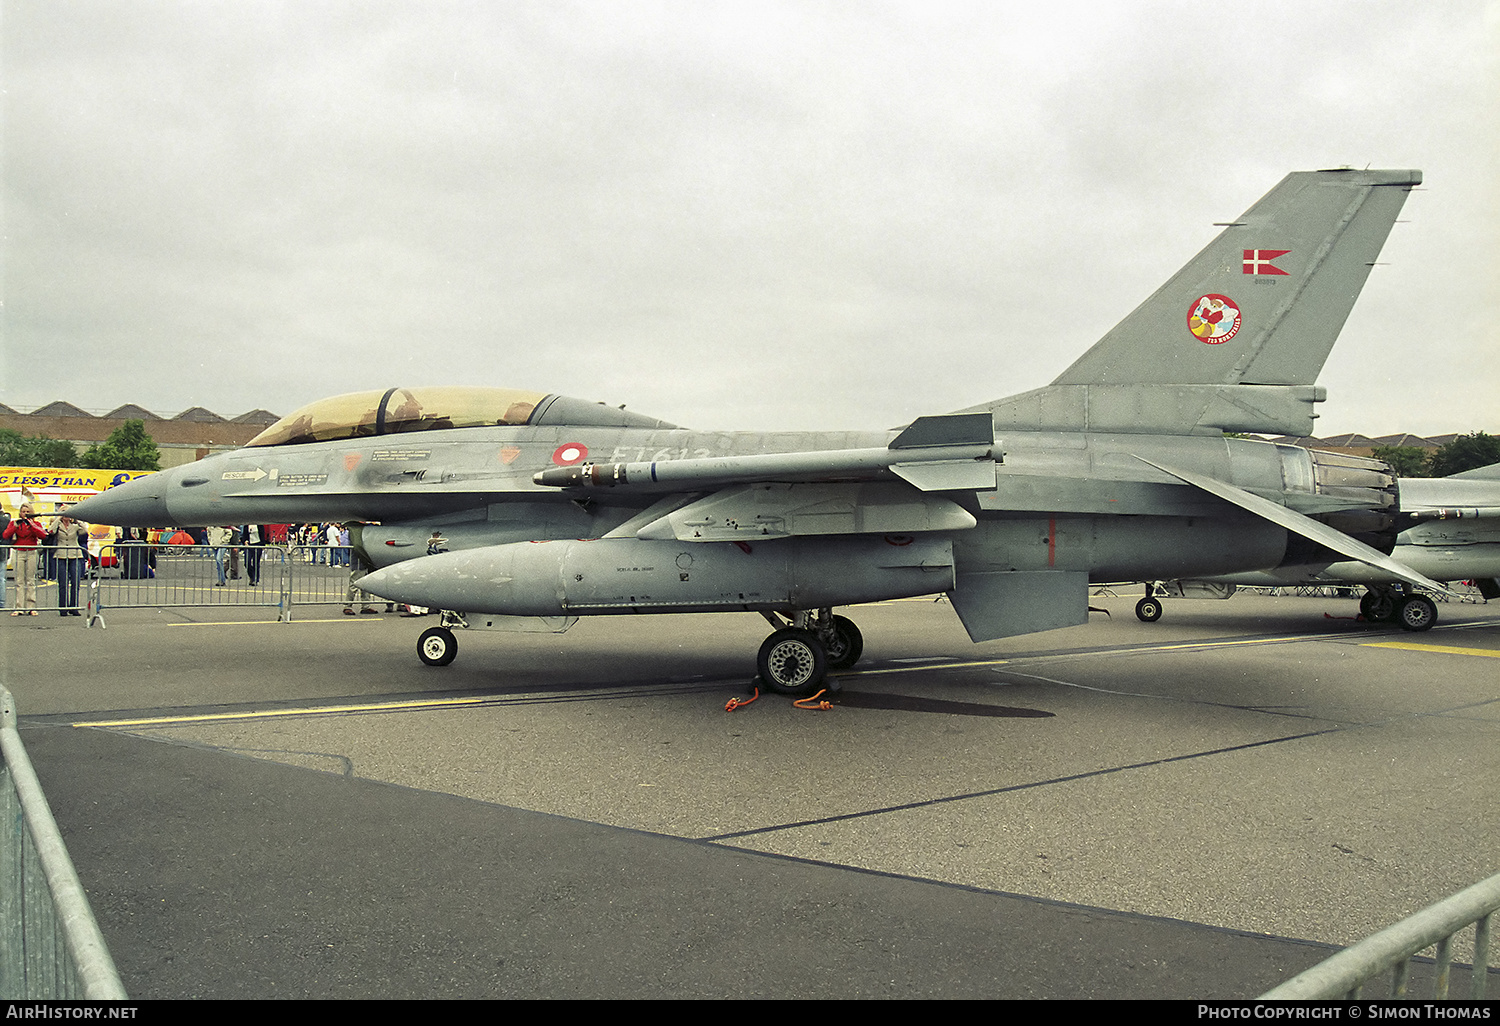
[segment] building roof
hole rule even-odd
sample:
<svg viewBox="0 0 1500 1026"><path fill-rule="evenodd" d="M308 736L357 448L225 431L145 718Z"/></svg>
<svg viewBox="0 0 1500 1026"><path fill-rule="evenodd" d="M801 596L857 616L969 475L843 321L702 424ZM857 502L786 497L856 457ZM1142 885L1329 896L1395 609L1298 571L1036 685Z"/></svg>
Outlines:
<svg viewBox="0 0 1500 1026"><path fill-rule="evenodd" d="M263 409L256 409L232 418L232 423L267 426L276 423L280 418L276 415Z"/></svg>
<svg viewBox="0 0 1500 1026"><path fill-rule="evenodd" d="M198 422L224 422L225 418L214 412L202 407L192 407L170 419L180 421L184 420Z"/></svg>
<svg viewBox="0 0 1500 1026"><path fill-rule="evenodd" d="M30 416L39 417L68 417L91 418L93 415L65 401L55 401L31 412Z"/></svg>
<svg viewBox="0 0 1500 1026"><path fill-rule="evenodd" d="M116 419L120 420L135 419L146 421L162 420L163 418L135 404L125 404L108 413L103 415L103 419Z"/></svg>
<svg viewBox="0 0 1500 1026"><path fill-rule="evenodd" d="M1318 439L1319 444L1334 448L1371 448L1380 444L1376 440L1357 433L1350 433Z"/></svg>
<svg viewBox="0 0 1500 1026"><path fill-rule="evenodd" d="M1374 441L1381 446L1404 447L1413 447L1427 449L1436 449L1441 444L1428 438L1411 434L1395 434L1377 437Z"/></svg>

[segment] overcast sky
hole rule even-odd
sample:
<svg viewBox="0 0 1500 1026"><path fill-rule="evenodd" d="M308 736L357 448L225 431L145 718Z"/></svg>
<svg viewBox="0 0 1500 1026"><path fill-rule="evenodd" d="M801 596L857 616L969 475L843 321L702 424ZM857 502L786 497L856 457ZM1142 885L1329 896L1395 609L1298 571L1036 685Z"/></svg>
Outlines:
<svg viewBox="0 0 1500 1026"><path fill-rule="evenodd" d="M1316 433L1500 431L1500 2L1196 2L579 2L0 0L4 89L4 321L0 401L24 412L58 398L99 413L131 401L168 416L199 404L230 417L258 407L281 414L326 394L393 386L465 382L563 392L702 428L879 428L1045 385L1287 172L1343 165L1424 170L1320 381L1331 393Z"/></svg>

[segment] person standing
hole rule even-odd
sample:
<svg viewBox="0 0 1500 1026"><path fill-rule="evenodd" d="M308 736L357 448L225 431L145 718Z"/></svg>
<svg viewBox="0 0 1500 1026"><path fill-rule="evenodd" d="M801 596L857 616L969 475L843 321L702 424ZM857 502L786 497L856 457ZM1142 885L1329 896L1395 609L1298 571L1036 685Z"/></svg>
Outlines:
<svg viewBox="0 0 1500 1026"><path fill-rule="evenodd" d="M53 533L55 549L59 616L81 616L79 609L81 594L82 570L86 556L87 527L63 512Z"/></svg>
<svg viewBox="0 0 1500 1026"><path fill-rule="evenodd" d="M37 615L36 604L36 578L40 554L40 545L48 531L37 521L31 503L23 503L19 510L19 518L11 522L0 534L0 540L12 542L14 546L16 567L16 602L12 616Z"/></svg>
<svg viewBox="0 0 1500 1026"><path fill-rule="evenodd" d="M0 609L4 608L6 601L7 582L6 577L10 556L10 546L0 542ZM4 529L9 526L11 519L8 513L0 511L0 533L3 533Z"/></svg>
<svg viewBox="0 0 1500 1026"><path fill-rule="evenodd" d="M226 526L215 526L208 529L208 535L209 543L212 547L217 579L215 586L226 586L226 567L232 535L230 529Z"/></svg>
<svg viewBox="0 0 1500 1026"><path fill-rule="evenodd" d="M264 526L251 524L241 527L242 544L244 545L244 562L250 586L259 586L261 562L266 536Z"/></svg>
<svg viewBox="0 0 1500 1026"><path fill-rule="evenodd" d="M353 552L349 584L346 593L346 604L343 611L345 615L355 615L353 606L356 601L361 601L360 614L375 614L379 612L369 604L369 596L357 589L357 582L375 569L367 563L362 552ZM387 611L391 611L391 604L387 602Z"/></svg>

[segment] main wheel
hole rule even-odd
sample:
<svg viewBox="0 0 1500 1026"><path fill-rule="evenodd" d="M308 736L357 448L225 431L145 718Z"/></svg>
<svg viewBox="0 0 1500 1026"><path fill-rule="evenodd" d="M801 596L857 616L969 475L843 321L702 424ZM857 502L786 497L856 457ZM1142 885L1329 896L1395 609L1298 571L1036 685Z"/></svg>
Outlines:
<svg viewBox="0 0 1500 1026"><path fill-rule="evenodd" d="M1389 622L1395 618L1397 611L1397 604L1389 592L1368 592L1360 599L1360 610L1366 621L1380 623Z"/></svg>
<svg viewBox="0 0 1500 1026"><path fill-rule="evenodd" d="M1437 612L1435 604L1424 595L1415 595L1408 598L1401 604L1397 618L1402 628L1409 631L1418 632L1429 630L1437 622Z"/></svg>
<svg viewBox="0 0 1500 1026"><path fill-rule="evenodd" d="M445 666L451 663L456 656L458 647L455 635L451 630L443 627L432 627L420 634L417 647L419 657L424 664L431 666Z"/></svg>
<svg viewBox="0 0 1500 1026"><path fill-rule="evenodd" d="M760 677L771 691L782 694L800 696L812 694L824 678L827 668L827 657L822 644L816 636L808 631L789 628L775 632L766 639L758 653L757 664Z"/></svg>
<svg viewBox="0 0 1500 1026"><path fill-rule="evenodd" d="M846 669L854 665L862 655L863 641L861 633L853 622L845 617L836 615L831 618L831 637L821 639L825 649L827 660L827 668L833 670Z"/></svg>
<svg viewBox="0 0 1500 1026"><path fill-rule="evenodd" d="M1144 622L1155 622L1161 618L1163 611L1162 603L1154 597L1140 599L1135 608L1137 618Z"/></svg>

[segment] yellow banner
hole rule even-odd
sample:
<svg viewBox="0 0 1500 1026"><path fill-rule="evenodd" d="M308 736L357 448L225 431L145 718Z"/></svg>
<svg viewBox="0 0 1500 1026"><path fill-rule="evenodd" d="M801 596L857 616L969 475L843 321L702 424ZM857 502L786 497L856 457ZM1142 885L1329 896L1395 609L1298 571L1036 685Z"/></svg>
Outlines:
<svg viewBox="0 0 1500 1026"><path fill-rule="evenodd" d="M137 471L17 467L0 467L0 504L6 512L14 516L23 502L30 502L38 515L56 512L59 506L75 503L121 483L149 473Z"/></svg>

